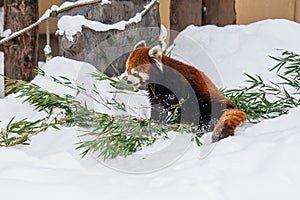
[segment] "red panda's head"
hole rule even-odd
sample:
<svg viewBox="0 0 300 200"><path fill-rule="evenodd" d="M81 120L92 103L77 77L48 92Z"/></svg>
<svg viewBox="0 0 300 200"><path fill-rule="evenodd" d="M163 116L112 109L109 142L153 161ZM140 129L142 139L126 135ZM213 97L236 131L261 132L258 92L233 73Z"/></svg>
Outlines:
<svg viewBox="0 0 300 200"><path fill-rule="evenodd" d="M163 56L160 46L156 46L152 48L144 47L140 48L136 48L129 56L126 63L126 69L128 76L128 82L130 82L137 87L145 86L148 82L155 71L163 72L162 56Z"/></svg>

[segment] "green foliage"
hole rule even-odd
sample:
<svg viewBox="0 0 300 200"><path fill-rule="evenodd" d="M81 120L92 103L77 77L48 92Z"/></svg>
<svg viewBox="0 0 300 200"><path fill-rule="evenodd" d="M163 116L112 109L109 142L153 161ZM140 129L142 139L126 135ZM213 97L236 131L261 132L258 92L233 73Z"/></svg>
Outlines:
<svg viewBox="0 0 300 200"><path fill-rule="evenodd" d="M125 157L147 146L153 145L158 140L163 140L168 139L168 135L170 131L174 131L182 133L192 133L192 140L199 146L203 145L200 143L201 134L197 126L184 124L162 124L155 121L135 118L131 116L114 116L97 112L88 108L84 103L79 101L76 97L79 93L85 95L103 105L125 111L127 108L125 104L119 102L115 99L107 100L102 98L100 93L95 84L93 87L93 93L99 96L95 97L88 93L86 89L74 83L67 78L62 76L58 77L48 77L42 70L38 70L39 74L65 87L75 90L75 96L68 95L60 96L44 90L37 85L20 81L7 80L8 85L7 92L17 92L18 98L23 98L25 102L34 106L38 112L45 112L45 117L35 121L31 121L24 119L17 121L13 117L6 127L0 130L0 146L12 146L29 144L31 137L40 133L51 127L58 129L62 126L76 126L80 128L83 134L80 137L82 141L77 144L77 149L81 149L84 157L88 152L93 152L105 159L114 158L121 156ZM279 63L270 70L278 74L280 82L270 82L266 83L260 76L254 76L246 74L249 86L244 88L234 89L224 91L225 96L233 102L239 109L243 110L247 113L249 121L254 122L258 122L263 119L272 118L288 113L288 109L299 106L300 74L300 60L299 55L290 52L284 51L280 58L271 57ZM118 88L122 88L121 92L126 94L126 91L135 92L137 91L122 78L111 78L100 72L91 75L97 80L102 81L109 81L114 86Z"/></svg>
<svg viewBox="0 0 300 200"><path fill-rule="evenodd" d="M81 121L89 123L83 126L90 126L90 130L85 130L86 134L81 135L83 141L79 143L77 149L86 149L82 152L82 156L84 156L89 152L96 152L100 158L101 157L105 159L110 158L115 158L119 156L125 157L135 152L140 150L144 147L152 145L158 140L162 139L164 140L168 139L168 132L174 130L182 132L192 132L192 125L164 125L156 123L150 120L137 119L130 116L111 116L106 114L96 113L90 113L87 117L94 115L93 124L91 124L89 120L85 119ZM90 139L84 139L86 138L92 138Z"/></svg>
<svg viewBox="0 0 300 200"><path fill-rule="evenodd" d="M29 84L23 81L19 80L18 81L12 80L6 78L7 87L6 88L6 93L17 92L17 97L24 99L23 103L27 102L28 103L34 106L37 112L45 112L45 117L34 121L30 121L26 119L24 119L17 121L13 117L9 122L4 129L0 129L0 146L7 146L5 147L13 146L21 144L29 144L30 137L31 137L45 131L50 127L58 129L59 125L69 126L74 124L74 120L73 109L74 102L72 101L70 96L61 97L57 95L41 89L40 87L32 83Z"/></svg>
<svg viewBox="0 0 300 200"><path fill-rule="evenodd" d="M300 59L299 55L292 52L287 51L283 51L281 57L270 57L279 63L269 71L276 73L280 80L281 81L275 82L272 81L268 82L264 81L259 75L253 76L246 74L249 86L242 88L227 90L223 91L225 96L235 104L237 108L242 110L246 112L249 121L255 123L259 122L263 119L274 118L284 114L288 113L289 109L296 107L300 105L299 97L300 83Z"/></svg>
<svg viewBox="0 0 300 200"><path fill-rule="evenodd" d="M5 129L1 129L0 134L0 146L3 146L8 147L17 145L21 144L24 145L28 145L29 138L39 133L44 131L48 128L50 127L57 128L56 123L47 123L47 119L45 118L38 120L32 122L25 119L18 121L14 122L14 118L12 118L7 125Z"/></svg>
<svg viewBox="0 0 300 200"><path fill-rule="evenodd" d="M121 90L119 91L116 92L121 93L126 93L124 92L127 91L138 92L139 90L131 85L127 83L127 79L124 77L125 78L114 77L110 77L101 72L95 72L90 75L94 78L94 79L100 81L107 80L111 82L111 85ZM100 95L96 89L97 89L95 85L94 88L93 92L94 92L99 95ZM120 91L122 90L126 90L125 91Z"/></svg>
<svg viewBox="0 0 300 200"><path fill-rule="evenodd" d="M13 146L21 144L29 144L30 138L46 130L50 127L58 129L61 126L76 126L80 128L83 133L80 137L83 140L77 144L77 149L83 149L82 156L84 156L89 152L93 152L105 159L121 156L125 157L147 146L154 144L157 140L168 139L168 131L175 131L185 133L195 133L196 127L192 125L177 124L171 125L161 124L150 120L138 119L128 116L113 116L96 112L90 109L83 103L71 95L60 96L44 90L35 84L22 81L7 80L10 86L7 87L7 92L17 92L19 98L23 98L24 101L34 106L38 112L46 112L46 117L32 122L25 119L19 121L11 120L6 127L0 133L0 146ZM93 96L88 94L85 88L72 84L68 78L64 77L55 78L50 76L49 79L59 84L72 89L78 94L83 94L93 98ZM124 79L112 78L105 75L99 72L91 75L98 80L109 80L113 85L133 91L135 91ZM100 103L106 104L123 111L126 109L126 105L115 100L110 101L106 100L100 101L94 98ZM193 140L198 141L197 144L201 146L199 134L193 134ZM95 85L93 92L99 95L98 89ZM39 74L46 77L47 75L40 69Z"/></svg>
<svg viewBox="0 0 300 200"><path fill-rule="evenodd" d="M7 91L13 90L17 89L18 93L18 98L22 98L25 97L25 100L22 102L27 102L31 104L40 112L40 111L44 111L48 113L48 114L52 114L55 108L58 108L65 111L68 115L72 115L72 110L70 107L71 102L72 104L71 96L66 95L65 97L61 97L55 94L42 90L40 87L33 83L29 84L23 81L16 81L13 87L8 87Z"/></svg>

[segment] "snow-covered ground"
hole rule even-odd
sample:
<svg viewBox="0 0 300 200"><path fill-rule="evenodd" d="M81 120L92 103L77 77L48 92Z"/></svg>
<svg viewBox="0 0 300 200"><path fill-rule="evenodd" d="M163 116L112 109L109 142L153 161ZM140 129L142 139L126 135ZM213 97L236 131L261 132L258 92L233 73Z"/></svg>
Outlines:
<svg viewBox="0 0 300 200"><path fill-rule="evenodd" d="M90 155L82 159L79 155L80 151L74 150L74 143L78 142L76 128L64 128L60 131L51 129L32 138L31 145L0 149L0 199L46 199L106 199L150 199L195 199L228 200L266 199L279 200L284 199L295 200L300 198L300 155L300 126L299 122L300 114L300 108L291 109L290 114L271 120L265 120L256 125L247 125L239 130L239 135L219 141L215 146L208 142L200 148L193 144L176 162L165 168L152 173L137 175L119 172L104 166ZM227 26L223 28L212 26L197 27L191 26L181 33L176 41L177 44L173 52L173 56L195 65L207 73L217 83L218 87L238 87L244 85L244 72L261 75L269 79L275 78L267 71L276 63L267 56L281 54L276 49L285 49L300 53L300 24L285 20L267 20L245 26ZM74 61L60 57L55 57L42 68L52 75L62 75L86 84L89 80L83 75L94 70L92 66L82 62ZM28 116L31 120L40 117L44 113L36 113L30 105L22 104L20 99L16 99L14 94L0 101L0 115L2 128L13 115L18 119ZM46 89L61 94L70 92L38 76L34 82ZM102 90L112 90L108 83L102 83ZM148 100L142 96L134 103L138 103ZM204 143L211 135L207 134L203 139ZM147 109L139 112L147 115ZM126 100L133 104L133 99ZM100 110L105 108L96 107Z"/></svg>

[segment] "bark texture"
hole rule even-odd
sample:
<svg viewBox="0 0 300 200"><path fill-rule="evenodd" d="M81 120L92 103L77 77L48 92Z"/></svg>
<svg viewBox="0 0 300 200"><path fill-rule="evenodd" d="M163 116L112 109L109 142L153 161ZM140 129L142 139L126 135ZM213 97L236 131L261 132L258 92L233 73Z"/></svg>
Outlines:
<svg viewBox="0 0 300 200"><path fill-rule="evenodd" d="M202 24L204 25L209 24L213 24L219 26L223 26L236 23L235 1L236 0L203 0L203 9Z"/></svg>
<svg viewBox="0 0 300 200"><path fill-rule="evenodd" d="M97 67L97 69L111 76L113 75L117 75L125 71L125 63L130 52L135 44L141 40L146 40L147 44L151 45L158 41L158 39L160 32L160 24L159 5L157 2L143 17L141 22L127 26L125 31L113 30L102 32L97 32L83 27L82 33L78 33L73 37L75 41L71 42L64 36L59 36L60 46L60 55L77 60L85 61L92 64ZM105 5L97 4L73 9L59 15L58 18L60 18L64 15L77 15L79 14L90 20L100 21L105 24L111 24L134 17L137 12L141 12L144 8L151 0L134 0L136 1L126 0L121 1L113 0L111 5L107 4ZM61 4L65 2L65 0L61 0Z"/></svg>
<svg viewBox="0 0 300 200"><path fill-rule="evenodd" d="M15 38L4 45L4 60L5 68L4 66L5 76L6 76L12 79L30 81L34 78L36 74L34 69L38 66L38 27L37 27ZM4 4L5 8L4 26L4 30L9 29L13 32L18 31L31 24L35 22L38 18L38 0L5 0Z"/></svg>
<svg viewBox="0 0 300 200"><path fill-rule="evenodd" d="M187 1L179 0L171 0L170 7L170 26L171 32L170 39L170 43L172 43L179 32L185 29L188 25L193 24L198 26L202 25L202 4L203 0L191 0Z"/></svg>

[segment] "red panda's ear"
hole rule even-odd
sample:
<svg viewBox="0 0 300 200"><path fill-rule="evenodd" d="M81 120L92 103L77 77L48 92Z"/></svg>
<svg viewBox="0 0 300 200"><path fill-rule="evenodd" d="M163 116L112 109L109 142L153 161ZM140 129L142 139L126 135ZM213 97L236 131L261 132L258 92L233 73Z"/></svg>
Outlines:
<svg viewBox="0 0 300 200"><path fill-rule="evenodd" d="M133 50L137 50L135 49L146 47L146 43L145 40L142 40L136 44L133 49Z"/></svg>
<svg viewBox="0 0 300 200"><path fill-rule="evenodd" d="M150 49L148 53L151 58L156 62L157 66L160 70L161 71L163 71L163 67L162 58L163 55L161 47L158 45Z"/></svg>
<svg viewBox="0 0 300 200"><path fill-rule="evenodd" d="M162 53L163 55L161 47L158 45L156 46L155 46L149 50L149 53L148 53L151 58L157 59L161 60L162 58Z"/></svg>

